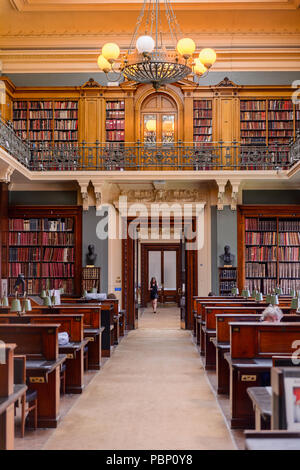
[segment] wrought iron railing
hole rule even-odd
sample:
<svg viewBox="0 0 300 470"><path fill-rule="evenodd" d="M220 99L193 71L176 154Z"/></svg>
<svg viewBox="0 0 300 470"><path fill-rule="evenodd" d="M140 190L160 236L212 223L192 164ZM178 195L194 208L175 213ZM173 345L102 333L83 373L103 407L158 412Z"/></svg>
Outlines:
<svg viewBox="0 0 300 470"><path fill-rule="evenodd" d="M35 171L108 171L117 170L122 171L133 170L264 170L285 169L289 168L300 159L300 135L294 143L286 144L279 143L266 146L262 145L243 145L238 142L211 142L193 143L179 142L175 144L167 143L146 144L141 142L112 144L96 142L91 144L86 142L51 145L47 143L34 144L22 141L16 134L10 124L0 121L0 145L28 169Z"/></svg>

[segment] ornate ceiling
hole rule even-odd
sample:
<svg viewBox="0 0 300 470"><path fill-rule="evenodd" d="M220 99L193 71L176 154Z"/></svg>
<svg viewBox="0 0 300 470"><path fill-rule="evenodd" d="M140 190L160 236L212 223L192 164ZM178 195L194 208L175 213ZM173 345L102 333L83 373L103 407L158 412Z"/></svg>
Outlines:
<svg viewBox="0 0 300 470"><path fill-rule="evenodd" d="M0 57L3 73L72 72L98 72L96 59L104 42L117 41L124 50L128 47L142 1L109 0L0 0ZM218 60L214 67L216 71L244 71L253 70L284 71L289 70L296 71L300 70L300 17L299 0L252 0L186 1L172 0L182 31L194 39L199 50L203 47L213 47L217 50Z"/></svg>

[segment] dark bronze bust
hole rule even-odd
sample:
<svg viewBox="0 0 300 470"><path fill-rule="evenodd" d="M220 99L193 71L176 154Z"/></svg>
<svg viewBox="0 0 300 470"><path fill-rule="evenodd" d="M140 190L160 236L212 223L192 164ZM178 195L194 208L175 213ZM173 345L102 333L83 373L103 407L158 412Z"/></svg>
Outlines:
<svg viewBox="0 0 300 470"><path fill-rule="evenodd" d="M234 262L234 254L233 256L230 252L230 246L226 245L224 248L224 254L220 255L220 259L223 266L230 265L232 266Z"/></svg>
<svg viewBox="0 0 300 470"><path fill-rule="evenodd" d="M86 261L87 265L92 266L94 266L95 262L96 262L97 254L94 252L95 248L92 244L88 246L88 253L86 255Z"/></svg>

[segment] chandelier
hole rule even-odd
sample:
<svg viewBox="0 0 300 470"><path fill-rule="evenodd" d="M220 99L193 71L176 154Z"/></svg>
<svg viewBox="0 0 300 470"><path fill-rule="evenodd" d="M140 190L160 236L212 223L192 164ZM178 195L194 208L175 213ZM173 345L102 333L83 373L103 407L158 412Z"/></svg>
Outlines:
<svg viewBox="0 0 300 470"><path fill-rule="evenodd" d="M173 9L170 0L163 0L164 10L169 37L168 47L163 41L162 20L160 0L144 0L128 50L125 54L121 54L119 46L115 43L106 43L102 48L101 54L98 58L98 67L109 77L114 76L110 72L118 72L118 82L122 76L138 83L151 83L156 90L162 85L176 82L190 75L202 76L207 73L216 60L216 52L210 48L202 49L198 57L194 57L196 48L195 42L191 39L183 36Z"/></svg>

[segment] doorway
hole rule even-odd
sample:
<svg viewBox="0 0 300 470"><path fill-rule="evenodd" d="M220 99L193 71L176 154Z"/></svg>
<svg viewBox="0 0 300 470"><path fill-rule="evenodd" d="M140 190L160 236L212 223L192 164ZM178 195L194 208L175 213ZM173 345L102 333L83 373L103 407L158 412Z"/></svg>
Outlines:
<svg viewBox="0 0 300 470"><path fill-rule="evenodd" d="M150 301L150 291L149 287L151 278L155 277L157 281L159 293L158 303L163 304L177 304L179 307L180 280L181 266L181 249L180 244L157 244L141 244L141 303L144 308Z"/></svg>
<svg viewBox="0 0 300 470"><path fill-rule="evenodd" d="M156 93L147 98L141 107L141 141L146 145L155 145L158 143L168 146L173 145L177 140L178 128L178 116L177 105L170 96L160 93Z"/></svg>

